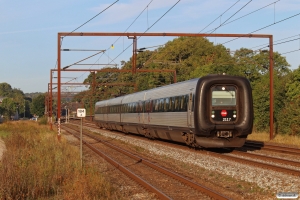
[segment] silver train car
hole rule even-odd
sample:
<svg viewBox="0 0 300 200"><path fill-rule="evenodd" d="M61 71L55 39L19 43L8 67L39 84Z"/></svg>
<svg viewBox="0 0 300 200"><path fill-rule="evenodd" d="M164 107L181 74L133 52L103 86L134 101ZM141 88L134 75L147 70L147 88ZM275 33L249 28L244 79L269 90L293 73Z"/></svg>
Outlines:
<svg viewBox="0 0 300 200"><path fill-rule="evenodd" d="M249 81L243 77L224 75L209 75L203 77L173 84L112 99L96 102L94 120L99 127L123 132L143 135L149 138L157 138L184 143L193 147L216 148L230 148L243 146L248 134L251 134L253 126L253 110L252 91Z"/></svg>

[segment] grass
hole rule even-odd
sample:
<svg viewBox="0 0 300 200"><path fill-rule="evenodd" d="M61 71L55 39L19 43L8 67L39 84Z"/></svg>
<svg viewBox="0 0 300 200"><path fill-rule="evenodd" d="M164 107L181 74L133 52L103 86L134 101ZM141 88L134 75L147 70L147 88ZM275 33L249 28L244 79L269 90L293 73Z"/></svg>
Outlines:
<svg viewBox="0 0 300 200"><path fill-rule="evenodd" d="M86 164L82 169L80 165L79 150L77 147L70 145L64 140L58 142L56 138L56 132L49 130L48 126L40 125L33 121L20 121L16 122L8 122L0 125L0 137L5 142L7 151L3 155L0 165L0 195L0 199L122 199L117 190L111 186L109 182L101 174L98 168Z"/></svg>
<svg viewBox="0 0 300 200"><path fill-rule="evenodd" d="M270 133L266 132L253 132L252 134L248 135L248 138L246 139L253 140L254 140L266 142L279 143L277 144L291 145L300 148L300 138L299 136L295 136L285 135L276 134L272 140L270 140Z"/></svg>

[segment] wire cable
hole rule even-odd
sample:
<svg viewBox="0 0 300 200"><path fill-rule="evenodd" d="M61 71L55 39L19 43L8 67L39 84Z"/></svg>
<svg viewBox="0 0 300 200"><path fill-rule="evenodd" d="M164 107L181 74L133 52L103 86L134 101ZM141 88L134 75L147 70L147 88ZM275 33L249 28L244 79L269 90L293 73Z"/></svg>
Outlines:
<svg viewBox="0 0 300 200"><path fill-rule="evenodd" d="M233 22L241 19L256 12L265 8L278 2L279 1L281 0L278 0L274 2L262 7L247 14L233 20L228 22L228 23L223 24L223 26L227 25ZM211 30L207 31L209 32L213 30L212 28Z"/></svg>
<svg viewBox="0 0 300 200"><path fill-rule="evenodd" d="M288 52L280 53L282 55L294 52L299 51L300 51L300 49L296 49L298 50L293 50Z"/></svg>
<svg viewBox="0 0 300 200"><path fill-rule="evenodd" d="M107 7L96 15L81 25L66 35L61 38L60 46L61 48L62 44L63 38L74 32L89 22L101 14L109 8L119 1L120 0L118 0L116 1ZM56 64L54 69L56 69L57 65L58 65L58 61L56 61Z"/></svg>
<svg viewBox="0 0 300 200"><path fill-rule="evenodd" d="M252 0L249 1L242 7L232 15L230 17L217 27L210 32L212 33L222 26L230 19L234 16L249 4Z"/></svg>
<svg viewBox="0 0 300 200"><path fill-rule="evenodd" d="M148 7L153 1L154 0L151 0L147 5L140 13L134 20L127 28L124 32L125 33L136 21ZM123 36L120 36L116 39L117 40L112 43L114 44ZM110 48L109 46L108 50Z"/></svg>
<svg viewBox="0 0 300 200"><path fill-rule="evenodd" d="M287 43L292 41L299 40L300 38L296 38L298 39L294 39L282 42L277 43L273 43L273 46L276 45ZM260 50L264 48L269 47L269 45L262 47L256 50Z"/></svg>
<svg viewBox="0 0 300 200"><path fill-rule="evenodd" d="M66 35L62 37L65 37L74 32L83 26L88 23L92 20L98 16L111 7L119 1L120 0L118 0L116 1L104 9L96 15L81 25Z"/></svg>
<svg viewBox="0 0 300 200"><path fill-rule="evenodd" d="M201 30L197 33L200 33L213 23L218 19L224 14L228 11L235 5L241 0L236 1L231 7L230 7L225 11L218 17L215 19L209 24Z"/></svg>
<svg viewBox="0 0 300 200"><path fill-rule="evenodd" d="M142 11L135 19L127 28L124 32L126 32L135 22L142 14L148 7L153 1L154 0L151 0L147 5ZM94 64L99 61L101 57L105 54L107 56L108 56L108 58L112 60L113 63L113 60L104 52L104 54L101 54L101 55L96 61ZM79 76L78 77L78 78L83 77L83 75L87 73L88 72L85 72ZM117 38L115 42L112 43L115 44L121 37L121 36ZM114 3L109 6L111 6L117 2L117 1L115 2ZM106 49L107 50L111 49L110 48L110 47ZM78 28L73 31L71 32L73 32L78 29ZM96 16L92 18L92 19L96 17ZM110 7L105 8L107 9ZM98 15L101 14L100 12ZM101 11L102 12L105 10ZM114 63L116 64L115 61ZM90 69L92 66L89 68Z"/></svg>
<svg viewBox="0 0 300 200"><path fill-rule="evenodd" d="M284 40L292 38L297 36L298 38L299 34L291 36L284 38L283 38L279 40L274 41L274 42L278 42ZM266 43L264 44L252 47L249 49L254 49L259 47L268 45L270 43ZM299 37L298 39L300 39ZM275 45L274 43L273 45Z"/></svg>
<svg viewBox="0 0 300 200"><path fill-rule="evenodd" d="M247 34L244 35L246 35L251 34L264 29L266 28L282 22L297 16L300 15L300 13L298 13L294 15L283 19L279 21L268 25L258 29ZM241 37L237 37L237 38L232 39L221 44L223 45L227 43L231 42L240 38Z"/></svg>
<svg viewBox="0 0 300 200"><path fill-rule="evenodd" d="M148 28L147 27L146 31L143 32L143 34L147 32L149 30L159 21L170 11L182 0L179 0L169 9L157 20ZM113 62L122 54L130 47L134 44L131 43L130 45L126 47L123 51L114 58L110 63ZM141 37L142 37L142 35L138 37L137 40Z"/></svg>

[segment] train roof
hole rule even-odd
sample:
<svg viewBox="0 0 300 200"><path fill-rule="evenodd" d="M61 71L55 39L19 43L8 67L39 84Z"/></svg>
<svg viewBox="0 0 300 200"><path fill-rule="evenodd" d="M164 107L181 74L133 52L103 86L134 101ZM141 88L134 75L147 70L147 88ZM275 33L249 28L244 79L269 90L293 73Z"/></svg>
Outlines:
<svg viewBox="0 0 300 200"><path fill-rule="evenodd" d="M199 78L195 78L189 80L176 83L159 87L158 88L154 88L147 90L141 91L134 93L115 98L113 98L97 102L96 105L112 105L119 104L122 102L126 101L130 102L132 98L136 99L140 99L144 100L145 95L150 96L151 93L151 98L155 98L155 96L163 97L166 96L171 96L167 94L172 92L172 96L176 95L177 92L179 96L182 93L180 89L182 87L194 86L195 87L191 89L195 89L197 81L199 80Z"/></svg>

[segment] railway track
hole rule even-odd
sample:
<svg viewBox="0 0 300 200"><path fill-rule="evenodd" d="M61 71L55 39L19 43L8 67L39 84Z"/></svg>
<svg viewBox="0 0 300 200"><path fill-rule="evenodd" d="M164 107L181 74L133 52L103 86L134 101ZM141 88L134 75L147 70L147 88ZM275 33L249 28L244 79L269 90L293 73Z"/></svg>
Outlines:
<svg viewBox="0 0 300 200"><path fill-rule="evenodd" d="M230 153L225 154L223 153L218 153L211 151L207 150L203 152L201 150L197 153L205 153L210 155L216 157L228 160L231 160L239 163L243 163L247 165L250 165L266 169L270 169L276 171L300 177L300 171L292 168L293 167L300 167L300 162L290 160L286 159L273 157L265 155L261 155L252 153L248 153L244 151L235 150ZM280 153L284 153L296 156L300 156L300 152L298 155L298 149L294 148L287 148L282 146L265 144L263 142L247 140L247 143L241 149L249 150L250 147L252 151L253 150L266 150L275 152ZM97 128L96 124L88 123L86 126L93 128ZM284 166L292 166L289 168Z"/></svg>
<svg viewBox="0 0 300 200"><path fill-rule="evenodd" d="M159 199L180 199L184 198L193 199L204 199L202 198L211 199L209 198L218 199L230 199L223 195L204 186L194 182L184 177L158 165L148 160L138 156L130 152L120 148L110 143L104 141L88 133L84 133L85 139L83 143L95 152L128 176L133 179L149 191L155 193ZM67 131L67 132L72 133L75 137L79 137L78 134L78 130L64 125L61 127ZM105 145L104 150L99 150L98 145L96 148L95 143ZM77 134L73 134L75 130ZM125 159L124 154L126 157Z"/></svg>
<svg viewBox="0 0 300 200"><path fill-rule="evenodd" d="M277 145L273 144L270 144L258 141L249 140L248 139L243 147L249 150L263 150L275 152L279 153L283 153L293 155L300 156L300 150L299 148L295 148L284 146Z"/></svg>

